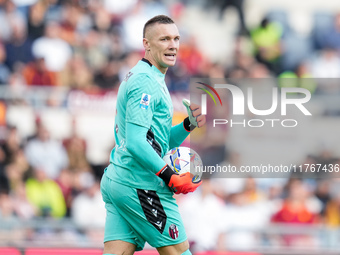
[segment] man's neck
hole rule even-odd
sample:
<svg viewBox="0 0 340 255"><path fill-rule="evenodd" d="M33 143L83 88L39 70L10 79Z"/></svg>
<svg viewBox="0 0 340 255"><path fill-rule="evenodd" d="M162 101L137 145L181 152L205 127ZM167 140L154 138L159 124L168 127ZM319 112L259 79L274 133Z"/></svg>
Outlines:
<svg viewBox="0 0 340 255"><path fill-rule="evenodd" d="M151 57L147 56L147 55L146 53L143 59L145 59L144 61L146 62L147 61L152 65L154 65L161 73L166 74L168 68L163 68L159 67Z"/></svg>

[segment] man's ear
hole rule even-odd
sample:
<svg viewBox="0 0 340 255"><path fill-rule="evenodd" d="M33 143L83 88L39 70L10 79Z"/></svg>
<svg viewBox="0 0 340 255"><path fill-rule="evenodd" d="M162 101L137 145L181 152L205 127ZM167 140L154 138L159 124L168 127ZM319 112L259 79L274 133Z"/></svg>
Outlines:
<svg viewBox="0 0 340 255"><path fill-rule="evenodd" d="M147 38L143 38L143 44L145 51L149 51L150 50L150 46L149 42Z"/></svg>

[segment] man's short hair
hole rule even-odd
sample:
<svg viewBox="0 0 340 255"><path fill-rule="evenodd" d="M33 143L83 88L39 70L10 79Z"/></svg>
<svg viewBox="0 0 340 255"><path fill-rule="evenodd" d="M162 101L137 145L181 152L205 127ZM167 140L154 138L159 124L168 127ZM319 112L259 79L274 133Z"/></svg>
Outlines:
<svg viewBox="0 0 340 255"><path fill-rule="evenodd" d="M146 22L143 29L143 38L145 38L146 31L147 27L151 26L152 25L157 23L162 24L174 24L174 21L169 17L165 15L157 15Z"/></svg>

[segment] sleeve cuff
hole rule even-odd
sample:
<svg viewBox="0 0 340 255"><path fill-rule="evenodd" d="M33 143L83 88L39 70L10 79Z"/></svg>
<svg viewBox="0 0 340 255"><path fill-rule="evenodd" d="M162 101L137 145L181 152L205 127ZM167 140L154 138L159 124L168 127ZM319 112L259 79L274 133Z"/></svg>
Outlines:
<svg viewBox="0 0 340 255"><path fill-rule="evenodd" d="M183 122L184 129L188 132L190 132L194 130L195 128L195 126L190 123L189 117L186 117Z"/></svg>

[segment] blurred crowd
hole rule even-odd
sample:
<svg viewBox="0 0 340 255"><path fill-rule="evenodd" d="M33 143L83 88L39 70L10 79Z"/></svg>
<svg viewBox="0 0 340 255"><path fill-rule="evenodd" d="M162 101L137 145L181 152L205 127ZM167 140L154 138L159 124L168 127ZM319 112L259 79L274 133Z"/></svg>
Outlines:
<svg viewBox="0 0 340 255"><path fill-rule="evenodd" d="M190 1L176 1L169 3L159 0L131 0L122 2L105 0L73 0L69 1L57 0L0 0L0 84L16 87L35 86L62 86L72 89L90 90L107 89L117 89L124 75L144 54L139 31L147 19L158 13L168 14L177 22L181 32L181 48L177 65L168 72L167 83L171 91L188 90L188 80L192 77L266 78L271 77L296 78L338 78L340 74L339 46L340 42L340 16L323 12L314 12L311 32L307 35L303 35L294 29L290 22L288 13L282 10L269 11L258 24L252 24L247 27L243 7L243 1L227 0L208 1L201 3L201 8L218 9L219 16L215 19L216 24L223 19L226 9L233 6L239 13L239 29L232 35L233 43L227 47L232 49L232 58L211 59L202 49L194 35L181 27L186 11L190 6ZM315 86L308 88L313 92L317 89L322 90L333 89Z"/></svg>
<svg viewBox="0 0 340 255"><path fill-rule="evenodd" d="M19 220L29 220L42 218L47 219L72 219L75 225L82 229L86 234L86 229L89 228L89 235L105 225L105 210L100 191L100 179L106 165L91 165L86 156L86 141L73 132L70 137L60 141L52 138L48 130L38 117L36 123L36 133L26 139L20 139L17 128L12 126L6 126L6 138L0 145L0 222L15 223ZM41 236L34 236L30 238L43 240ZM95 240L99 241L102 235L98 234ZM0 233L5 230L0 227ZM53 233L55 229L49 229Z"/></svg>
<svg viewBox="0 0 340 255"><path fill-rule="evenodd" d="M105 90L117 90L124 75L143 55L141 36L142 26L148 18L160 13L167 14L174 18L180 29L185 10L190 7L190 1L132 0L0 0L0 85L16 88L31 86L58 86L90 92ZM178 199L190 241L194 250L253 249L262 239L262 244L273 244L317 246L319 240L304 234L264 237L256 233L272 223L290 223L314 226L321 225L332 227L340 227L340 201L337 179L298 179L293 177L268 182L255 179L207 179L198 192ZM87 230L87 238L101 240L101 236L94 230L103 228L105 220L105 209L101 198L99 184L105 165L94 165L86 158L87 142L74 131L71 136L58 142L52 135L37 116L35 135L21 139L16 126L5 126L5 135L0 147L0 221L25 220L40 218L71 219L77 225ZM200 49L198 40L186 30L182 32L178 63L167 72L167 84L171 92L188 91L190 77L234 78L340 78L340 14L315 13L311 31L307 36L299 34L288 22L288 13L281 10L269 12L258 24L246 25L242 0L201 1L201 8L219 9L220 17L216 17L216 22L222 19L226 8L234 7L239 17L239 29L231 36L234 40L232 58L219 61L212 59ZM226 154L225 138L215 137L204 155L220 155L221 159L237 164L237 154ZM313 93L339 93L340 86L321 82L310 83L290 82L288 86L305 87ZM326 162L339 163L339 159L325 153L306 157L306 162L322 163ZM35 238L31 232L26 238Z"/></svg>
<svg viewBox="0 0 340 255"><path fill-rule="evenodd" d="M178 198L179 207L186 227L193 251L210 250L239 250L249 251L261 248L288 247L294 249L303 249L338 248L340 219L340 213L339 178L322 177L302 178L293 174L279 178L226 178L227 174L217 177L205 177L201 188L196 192ZM303 164L319 164L323 166L331 162L340 166L340 158L330 157L323 152L321 155L307 156ZM233 151L221 165L231 165L239 167L240 155ZM339 170L336 175L339 176Z"/></svg>

